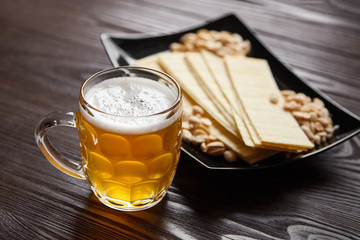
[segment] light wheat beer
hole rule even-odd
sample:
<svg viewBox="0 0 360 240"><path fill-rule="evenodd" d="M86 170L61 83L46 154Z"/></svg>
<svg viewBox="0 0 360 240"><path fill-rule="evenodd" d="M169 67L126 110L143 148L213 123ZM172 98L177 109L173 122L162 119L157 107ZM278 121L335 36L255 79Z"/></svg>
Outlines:
<svg viewBox="0 0 360 240"><path fill-rule="evenodd" d="M161 200L171 183L175 173L179 158L181 141L181 108L170 112L166 112L174 103L178 96L165 85L148 79L137 77L123 77L108 79L94 85L85 93L84 101L98 111L90 111L81 105L76 117L76 121L79 132L80 145L83 162L85 176L91 184L93 191L102 202L111 207L129 209L153 204Z"/></svg>

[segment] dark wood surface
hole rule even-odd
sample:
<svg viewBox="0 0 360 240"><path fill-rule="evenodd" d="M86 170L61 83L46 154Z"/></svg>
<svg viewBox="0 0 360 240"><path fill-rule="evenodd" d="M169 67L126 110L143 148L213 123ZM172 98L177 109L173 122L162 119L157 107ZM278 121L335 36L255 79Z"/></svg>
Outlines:
<svg viewBox="0 0 360 240"><path fill-rule="evenodd" d="M43 156L36 146L33 134L35 126L42 116L50 112L76 110L79 87L84 80L93 73L111 66L99 38L102 32L151 33L167 32L191 26L227 13L233 13L240 17L280 60L291 67L294 72L356 115L360 116L360 2L356 0L307 1L265 0L234 1L198 0L157 1L153 0L119 1L71 0L2 0L0 10L0 117L0 239L360 239L360 137L356 136L331 150L314 157L289 166L259 171L214 171L206 169L194 161L182 155L174 181L167 195L161 203L149 210L131 213L116 211L104 206L95 198L86 182L72 178L55 169ZM56 144L67 156L78 157L77 132L65 129L54 133Z"/></svg>

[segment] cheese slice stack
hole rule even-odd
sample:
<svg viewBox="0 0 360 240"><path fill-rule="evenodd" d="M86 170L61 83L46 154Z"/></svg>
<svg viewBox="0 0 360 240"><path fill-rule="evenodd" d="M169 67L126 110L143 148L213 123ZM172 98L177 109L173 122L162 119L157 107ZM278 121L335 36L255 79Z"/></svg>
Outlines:
<svg viewBox="0 0 360 240"><path fill-rule="evenodd" d="M245 122L243 109L235 92L233 85L229 76L224 62L222 58L206 50L202 50L201 54L208 67L208 68L217 84L218 88L214 90L222 93L224 97L227 101L227 105L232 107L232 115L235 122L238 130L245 144L250 147L254 147L255 146L245 125Z"/></svg>
<svg viewBox="0 0 360 240"><path fill-rule="evenodd" d="M302 130L293 116L282 108L283 100L270 68L266 60L239 56L228 56L221 58L205 50L200 52L174 53L162 53L135 61L134 65L148 67L167 72L177 80L185 92L184 97L184 106L198 104L206 111L207 115L213 122L213 132L228 148L233 150L244 160L251 164L273 155L278 151L287 151L294 152L306 150L314 146ZM273 94L279 95L279 101L276 105L270 102L269 97Z"/></svg>
<svg viewBox="0 0 360 240"><path fill-rule="evenodd" d="M247 120L247 127L255 146L259 147L290 151L302 151L314 147L313 143L309 140L293 116L282 108L282 100L279 88L276 83L266 60L246 57L242 57L226 56L224 59L226 67L235 90L244 111L244 116ZM271 94L277 94L280 100L278 104L270 103L269 98Z"/></svg>
<svg viewBox="0 0 360 240"><path fill-rule="evenodd" d="M150 57L149 57L135 61L133 65L137 66L150 67L154 69L166 72L175 78L180 84L185 92L183 94L183 104L185 108L197 104L202 106L206 112L205 116L212 121L212 125L211 132L216 136L230 149L237 153L238 156L249 164L253 164L259 161L275 154L276 152L268 150L254 148L246 146L235 130L230 128L225 124L224 126L224 120L218 110L215 106L213 101L207 96L199 85L193 74L189 68L183 53L170 54L165 53Z"/></svg>

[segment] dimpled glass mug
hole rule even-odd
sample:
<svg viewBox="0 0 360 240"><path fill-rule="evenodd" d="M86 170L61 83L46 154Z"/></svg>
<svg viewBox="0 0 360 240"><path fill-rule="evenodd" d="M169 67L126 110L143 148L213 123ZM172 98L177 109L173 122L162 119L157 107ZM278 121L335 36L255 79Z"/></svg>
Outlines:
<svg viewBox="0 0 360 240"><path fill-rule="evenodd" d="M181 126L182 122L182 94L178 83L167 74L147 68L135 67L118 67L96 73L87 79L81 86L79 100L79 110L75 113L52 113L44 117L39 123L35 131L36 142L47 159L60 170L74 177L88 180L94 193L102 203L112 208L125 211L135 211L149 208L160 202L165 195L174 177L179 159L182 134ZM47 130L59 126L66 126L78 128L82 163L77 163L65 157L55 149L48 139Z"/></svg>

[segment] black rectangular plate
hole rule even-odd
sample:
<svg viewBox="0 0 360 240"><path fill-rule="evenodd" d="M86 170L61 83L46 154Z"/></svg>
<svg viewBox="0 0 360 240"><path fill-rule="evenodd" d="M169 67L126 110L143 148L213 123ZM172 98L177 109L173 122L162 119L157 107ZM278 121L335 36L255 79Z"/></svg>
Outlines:
<svg viewBox="0 0 360 240"><path fill-rule="evenodd" d="M231 32L240 34L244 39L250 40L252 48L250 55L252 57L266 59L270 66L276 81L280 89L291 89L297 92L302 92L313 98L316 97L323 100L330 113L334 123L340 126L340 127L326 145L321 145L310 151L298 154L280 153L276 155L252 165L250 165L242 161L238 161L234 163L228 163L221 157L211 157L201 152L199 148L183 142L182 147L183 152L189 155L204 166L211 169L222 169L245 170L266 168L284 165L318 154L335 146L354 136L360 132L360 118L339 105L320 91L312 87L293 73L290 69L283 64L270 52L264 46L246 26L234 15L229 14L224 16L190 28L164 34L151 35L147 34L105 33L101 35L102 42L113 66L119 66L130 65L135 59L139 59L150 55L169 50L169 45L174 42L179 42L180 37L189 32L195 32L199 29L204 28L210 30L225 30Z"/></svg>

